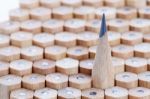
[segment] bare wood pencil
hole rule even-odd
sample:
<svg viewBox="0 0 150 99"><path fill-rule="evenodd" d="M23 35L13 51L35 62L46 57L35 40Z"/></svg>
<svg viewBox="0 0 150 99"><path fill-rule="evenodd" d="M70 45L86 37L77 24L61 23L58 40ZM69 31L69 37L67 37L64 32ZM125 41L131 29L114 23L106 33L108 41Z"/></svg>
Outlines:
<svg viewBox="0 0 150 99"><path fill-rule="evenodd" d="M109 46L107 34L106 32L107 32L105 20L105 15L103 14L102 22L101 27L100 36L97 49L97 53L96 54L94 66L92 72L93 85L94 87L104 89L114 86L114 71L112 66L111 51L110 47Z"/></svg>

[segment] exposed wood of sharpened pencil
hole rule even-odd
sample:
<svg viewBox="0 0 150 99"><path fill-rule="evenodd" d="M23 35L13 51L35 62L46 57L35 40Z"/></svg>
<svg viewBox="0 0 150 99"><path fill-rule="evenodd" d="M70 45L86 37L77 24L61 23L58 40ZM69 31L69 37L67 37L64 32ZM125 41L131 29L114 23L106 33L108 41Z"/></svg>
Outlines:
<svg viewBox="0 0 150 99"><path fill-rule="evenodd" d="M101 27L100 37L99 39L96 55L94 65L92 72L93 85L94 87L104 89L114 86L114 71L112 65L111 55L111 51L108 41L107 33L105 32L107 32L105 19L105 15L103 15Z"/></svg>
<svg viewBox="0 0 150 99"><path fill-rule="evenodd" d="M8 87L1 84L0 85L0 99L9 99L9 92Z"/></svg>

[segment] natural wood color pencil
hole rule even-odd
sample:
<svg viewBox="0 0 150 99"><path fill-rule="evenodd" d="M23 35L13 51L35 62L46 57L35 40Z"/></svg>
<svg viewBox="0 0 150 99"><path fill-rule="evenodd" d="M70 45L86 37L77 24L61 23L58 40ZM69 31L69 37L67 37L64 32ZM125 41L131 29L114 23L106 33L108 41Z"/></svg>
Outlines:
<svg viewBox="0 0 150 99"><path fill-rule="evenodd" d="M109 46L107 34L106 32L107 32L105 20L105 15L103 14L102 22L101 27L100 38L98 44L97 52L96 54L94 66L92 72L93 83L93 87L104 89L114 86L114 71L112 66L111 51L110 47Z"/></svg>

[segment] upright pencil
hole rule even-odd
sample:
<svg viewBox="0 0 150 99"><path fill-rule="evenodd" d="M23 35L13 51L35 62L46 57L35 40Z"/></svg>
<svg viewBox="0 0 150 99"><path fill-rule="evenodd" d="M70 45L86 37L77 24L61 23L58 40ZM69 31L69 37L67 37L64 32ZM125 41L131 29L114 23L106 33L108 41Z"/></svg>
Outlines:
<svg viewBox="0 0 150 99"><path fill-rule="evenodd" d="M93 87L98 88L105 89L111 87L115 86L114 85L114 71L112 66L111 51L108 40L107 31L105 16L104 14L103 14L101 26L101 30L99 36L99 40L96 53L94 65L92 72L93 86Z"/></svg>

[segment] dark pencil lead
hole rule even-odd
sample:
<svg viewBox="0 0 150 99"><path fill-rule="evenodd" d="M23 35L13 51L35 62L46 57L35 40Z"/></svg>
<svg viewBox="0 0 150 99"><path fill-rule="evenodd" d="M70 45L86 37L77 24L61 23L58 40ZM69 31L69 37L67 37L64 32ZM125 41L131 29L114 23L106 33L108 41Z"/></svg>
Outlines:
<svg viewBox="0 0 150 99"><path fill-rule="evenodd" d="M102 19L101 23L101 27L99 37L103 37L104 35L107 31L106 20L105 19L105 15L104 13Z"/></svg>

